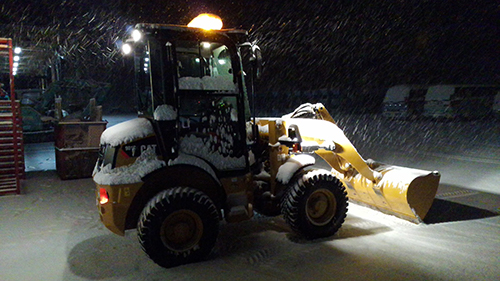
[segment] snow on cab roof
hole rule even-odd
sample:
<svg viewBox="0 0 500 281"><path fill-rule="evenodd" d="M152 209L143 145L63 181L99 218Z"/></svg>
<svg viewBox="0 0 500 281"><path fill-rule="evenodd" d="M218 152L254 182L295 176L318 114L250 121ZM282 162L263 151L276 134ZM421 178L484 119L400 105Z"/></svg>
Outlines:
<svg viewBox="0 0 500 281"><path fill-rule="evenodd" d="M150 121L145 118L138 118L126 121L113 126L107 129L102 133L100 143L102 145L108 144L112 146L118 146L124 143L129 142L136 139L141 138L154 134L154 131Z"/></svg>

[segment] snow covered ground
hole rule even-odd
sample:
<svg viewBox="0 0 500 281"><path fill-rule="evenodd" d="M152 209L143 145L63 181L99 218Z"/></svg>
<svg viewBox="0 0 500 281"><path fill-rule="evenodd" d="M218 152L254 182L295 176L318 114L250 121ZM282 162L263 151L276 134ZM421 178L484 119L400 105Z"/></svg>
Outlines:
<svg viewBox="0 0 500 281"><path fill-rule="evenodd" d="M428 170L438 170L442 173L441 183L458 187L483 191L490 193L500 194L500 136L500 120L475 121L463 122L448 122L432 120L406 121L388 120L379 115L355 115L353 116L340 116L336 121L364 158L371 158L385 163Z"/></svg>
<svg viewBox="0 0 500 281"><path fill-rule="evenodd" d="M0 280L329 280L500 280L500 186L500 127L496 122L474 122L452 123L421 121L412 123L399 121L388 123L376 116L341 116L337 121L364 157L392 164L430 170L438 170L443 174L438 193L425 224L416 225L351 203L346 221L338 233L332 238L310 242L302 241L293 236L281 217L271 218L258 217L248 222L222 225L216 251L208 261L166 269L157 266L147 258L140 248L133 230L123 237L112 234L100 223L95 205L95 189L91 179L61 181L54 171L31 172L23 183L23 195L0 197Z"/></svg>

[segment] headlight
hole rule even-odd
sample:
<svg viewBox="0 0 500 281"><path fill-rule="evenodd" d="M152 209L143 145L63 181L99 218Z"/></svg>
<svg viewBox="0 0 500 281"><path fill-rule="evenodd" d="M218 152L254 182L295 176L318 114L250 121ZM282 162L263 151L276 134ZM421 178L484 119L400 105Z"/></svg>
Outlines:
<svg viewBox="0 0 500 281"><path fill-rule="evenodd" d="M136 42L140 41L142 37L142 33L139 30L135 29L134 29L131 34L133 41Z"/></svg>
<svg viewBox="0 0 500 281"><path fill-rule="evenodd" d="M124 55L127 55L131 53L132 52L132 48L130 44L126 43L122 45L122 51Z"/></svg>

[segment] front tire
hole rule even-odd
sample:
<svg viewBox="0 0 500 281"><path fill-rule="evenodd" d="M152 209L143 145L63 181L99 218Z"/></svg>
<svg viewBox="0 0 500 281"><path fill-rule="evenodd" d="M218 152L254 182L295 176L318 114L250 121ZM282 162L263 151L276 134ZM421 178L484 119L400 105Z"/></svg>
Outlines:
<svg viewBox="0 0 500 281"><path fill-rule="evenodd" d="M152 260L159 265L167 268L203 260L209 255L214 247L219 232L219 216L215 205L211 199L204 193L195 189L186 187L178 187L161 192L151 199L144 209L140 216L138 226L138 239L143 249Z"/></svg>
<svg viewBox="0 0 500 281"><path fill-rule="evenodd" d="M339 230L345 219L347 212L348 201L346 189L341 182L327 171L316 170L312 170L297 177L292 183L285 194L282 201L282 213L285 220L296 234L307 239L314 239L328 237L333 235Z"/></svg>

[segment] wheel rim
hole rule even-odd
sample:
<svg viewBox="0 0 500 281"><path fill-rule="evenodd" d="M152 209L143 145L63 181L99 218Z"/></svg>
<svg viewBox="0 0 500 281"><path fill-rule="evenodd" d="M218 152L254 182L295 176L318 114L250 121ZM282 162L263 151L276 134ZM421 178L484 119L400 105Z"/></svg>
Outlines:
<svg viewBox="0 0 500 281"><path fill-rule="evenodd" d="M333 219L335 215L337 206L334 194L328 190L324 189L318 189L313 192L308 198L306 204L306 213L309 220L313 225L320 226L325 225Z"/></svg>
<svg viewBox="0 0 500 281"><path fill-rule="evenodd" d="M161 228L161 238L164 245L171 250L176 251L183 251L188 250L198 245L203 233L203 224L201 218L195 212L188 210L179 210L169 215L164 221Z"/></svg>

